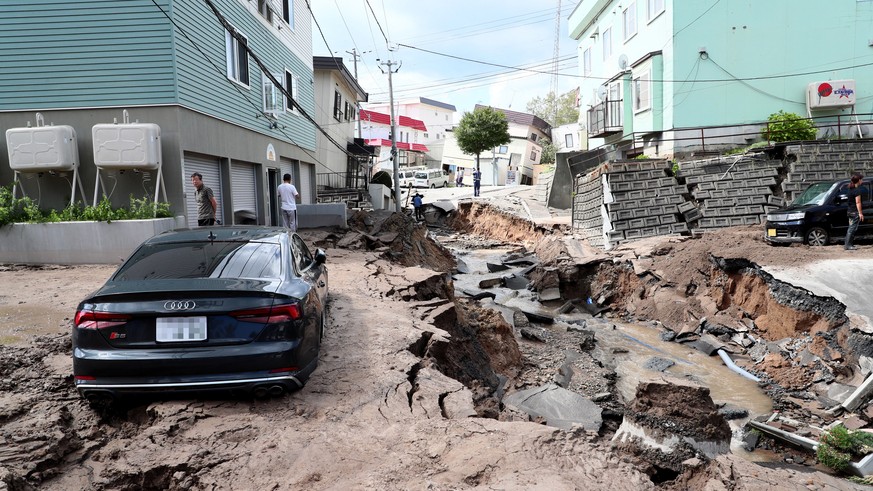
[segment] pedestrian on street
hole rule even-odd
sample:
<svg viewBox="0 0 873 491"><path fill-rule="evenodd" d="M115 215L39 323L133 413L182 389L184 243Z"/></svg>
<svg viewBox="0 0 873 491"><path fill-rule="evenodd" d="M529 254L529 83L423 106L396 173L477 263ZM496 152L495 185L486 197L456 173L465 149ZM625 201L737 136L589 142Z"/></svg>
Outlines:
<svg viewBox="0 0 873 491"><path fill-rule="evenodd" d="M867 192L862 185L863 176L859 173L854 173L851 178L848 188L848 193L847 214L849 224L845 239L845 250L855 250L856 248L853 244L854 236L860 224L864 219L862 207L862 197Z"/></svg>
<svg viewBox="0 0 873 491"><path fill-rule="evenodd" d="M463 187L463 181L464 173L463 169L459 168L457 172L456 183L457 187Z"/></svg>
<svg viewBox="0 0 873 491"><path fill-rule="evenodd" d="M297 229L297 200L299 194L296 188L291 182L291 175L287 173L283 177L283 183L278 186L278 194L280 202L282 218L284 227L289 229L295 233Z"/></svg>
<svg viewBox="0 0 873 491"><path fill-rule="evenodd" d="M481 173L478 167L477 167L473 174L474 193L474 197L478 197L480 194L481 177Z"/></svg>
<svg viewBox="0 0 873 491"><path fill-rule="evenodd" d="M423 195L417 192L413 197L412 201L415 213L416 220L423 220L422 207L422 203Z"/></svg>
<svg viewBox="0 0 873 491"><path fill-rule="evenodd" d="M198 226L211 226L215 225L215 219L217 207L217 202L214 196L212 189L204 185L202 178L202 174L196 172L191 175L192 183L195 188L195 199L197 204L198 214Z"/></svg>

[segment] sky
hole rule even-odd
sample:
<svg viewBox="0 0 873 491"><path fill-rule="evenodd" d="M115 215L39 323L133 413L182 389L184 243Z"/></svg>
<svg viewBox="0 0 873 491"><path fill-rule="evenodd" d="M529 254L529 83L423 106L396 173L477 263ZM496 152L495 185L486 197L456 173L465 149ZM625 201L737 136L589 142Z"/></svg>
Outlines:
<svg viewBox="0 0 873 491"><path fill-rule="evenodd" d="M351 51L359 53L357 72L359 82L373 103L387 102L389 98L387 66L380 64L389 60L402 64L392 76L395 102L408 98L423 97L454 105L457 109L456 120L479 104L525 112L528 100L546 96L551 91L558 0L317 0L310 0L313 16L313 55L343 57L348 70L355 72ZM578 0L560 0L561 19L559 36L558 93L565 93L578 86L577 43L568 36L567 18ZM524 68L545 73L525 71L516 68Z"/></svg>

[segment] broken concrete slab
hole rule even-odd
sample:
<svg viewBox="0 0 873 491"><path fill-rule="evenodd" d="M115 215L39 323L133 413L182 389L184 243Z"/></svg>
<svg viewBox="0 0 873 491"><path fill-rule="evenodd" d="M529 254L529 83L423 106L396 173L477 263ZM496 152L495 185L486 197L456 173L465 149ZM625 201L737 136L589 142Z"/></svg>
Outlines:
<svg viewBox="0 0 873 491"><path fill-rule="evenodd" d="M857 389L855 387L834 382L828 386L827 397L832 400L841 403L845 402L848 397Z"/></svg>
<svg viewBox="0 0 873 491"><path fill-rule="evenodd" d="M452 201L446 200L438 200L431 203L430 202L430 206L438 209L445 213L456 211L456 207Z"/></svg>
<svg viewBox="0 0 873 491"><path fill-rule="evenodd" d="M575 304L571 301L568 301L560 307L558 308L557 312L563 314L569 313L575 310L576 310Z"/></svg>
<svg viewBox="0 0 873 491"><path fill-rule="evenodd" d="M539 301L547 301L560 300L561 296L560 289L558 288L547 288L539 293Z"/></svg>
<svg viewBox="0 0 873 491"><path fill-rule="evenodd" d="M456 269L459 273L464 274L469 274L471 273L471 269L464 260L460 258L456 258Z"/></svg>
<svg viewBox="0 0 873 491"><path fill-rule="evenodd" d="M495 299L497 295L492 292L483 292L473 293L466 291L462 292L467 295L472 300L481 300L485 298Z"/></svg>
<svg viewBox="0 0 873 491"><path fill-rule="evenodd" d="M576 393L552 384L543 386L524 390L506 396L503 400L504 404L526 413L535 418L544 418L547 425L569 430L575 425L580 425L586 430L595 432L599 431L602 424L601 408L591 401Z"/></svg>

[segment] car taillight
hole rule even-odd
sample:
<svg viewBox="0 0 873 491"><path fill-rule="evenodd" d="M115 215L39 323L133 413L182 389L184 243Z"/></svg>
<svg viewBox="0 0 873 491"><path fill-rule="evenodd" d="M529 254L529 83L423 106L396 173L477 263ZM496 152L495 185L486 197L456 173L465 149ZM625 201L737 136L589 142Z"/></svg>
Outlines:
<svg viewBox="0 0 873 491"><path fill-rule="evenodd" d="M126 314L121 314L109 312L102 312L90 310L80 310L76 312L75 321L75 326L80 329L105 329L120 326L125 324L133 317Z"/></svg>
<svg viewBox="0 0 873 491"><path fill-rule="evenodd" d="M242 310L231 312L229 315L241 321L267 324L280 323L300 318L300 310L298 304L283 304L278 306Z"/></svg>

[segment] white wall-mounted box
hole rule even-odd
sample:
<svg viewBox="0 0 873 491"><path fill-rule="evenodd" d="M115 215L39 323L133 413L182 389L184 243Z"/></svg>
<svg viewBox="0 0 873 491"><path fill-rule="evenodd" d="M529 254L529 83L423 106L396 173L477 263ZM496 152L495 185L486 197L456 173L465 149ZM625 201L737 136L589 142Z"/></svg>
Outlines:
<svg viewBox="0 0 873 491"><path fill-rule="evenodd" d="M59 171L68 171L76 169L79 163L76 133L73 127L65 125L43 126L19 128L11 128L6 131L6 139L11 170L24 172Z"/></svg>
<svg viewBox="0 0 873 491"><path fill-rule="evenodd" d="M94 158L95 165L103 169L132 169L149 170L159 168L161 161L160 127L156 124L146 123L128 123L126 124L97 124L92 127Z"/></svg>

